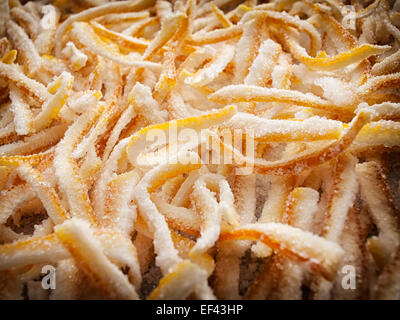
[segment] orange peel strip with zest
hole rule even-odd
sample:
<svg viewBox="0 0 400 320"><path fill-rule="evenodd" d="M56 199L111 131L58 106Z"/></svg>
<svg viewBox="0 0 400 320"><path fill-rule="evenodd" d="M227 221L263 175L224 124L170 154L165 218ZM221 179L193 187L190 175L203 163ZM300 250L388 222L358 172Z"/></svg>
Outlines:
<svg viewBox="0 0 400 320"><path fill-rule="evenodd" d="M151 90L148 86L143 85L137 81L128 98L134 109L138 113L139 113L148 120L150 124L159 123L164 123L167 119L166 112L161 110L157 101L153 98Z"/></svg>
<svg viewBox="0 0 400 320"><path fill-rule="evenodd" d="M225 15L223 11L218 8L214 3L211 3L210 5L215 15L220 22L223 26L224 28L228 28L233 26L231 22L229 20Z"/></svg>
<svg viewBox="0 0 400 320"><path fill-rule="evenodd" d="M61 123L42 130L32 135L27 136L22 139L12 143L0 146L0 155L12 156L21 155L25 155L29 154L46 147L49 147L60 141L64 134L67 129L67 125L65 123Z"/></svg>
<svg viewBox="0 0 400 320"><path fill-rule="evenodd" d="M155 71L159 71L162 69L162 65L158 63L148 61L144 61L131 58L129 56L121 54L120 52L113 47L102 40L94 31L88 23L82 22L75 22L72 29L73 37L75 38L81 43L94 53L116 62L116 63L133 67L147 67Z"/></svg>
<svg viewBox="0 0 400 320"><path fill-rule="evenodd" d="M400 276L400 246L396 251L394 256L392 260L385 268L380 275L373 289L373 299L382 300L399 300Z"/></svg>
<svg viewBox="0 0 400 320"><path fill-rule="evenodd" d="M194 171L192 171L182 183L171 200L171 204L177 206L185 206L189 205L190 201L190 194L192 193L192 189L193 185L198 178L203 174L208 173L209 171L206 166L203 166L200 170Z"/></svg>
<svg viewBox="0 0 400 320"><path fill-rule="evenodd" d="M327 211L323 224L322 235L325 239L338 243L343 232L345 224L349 211L351 210L357 195L358 188L358 184L355 172L355 167L357 160L353 156L345 155L338 160L336 175L332 192L328 200ZM315 277L311 287L314 299L330 299L333 283L327 281L321 277Z"/></svg>
<svg viewBox="0 0 400 320"><path fill-rule="evenodd" d="M55 151L54 165L56 170L56 175L58 179L60 186L66 194L68 199L71 210L70 214L84 219L88 219L91 223L96 224L97 222L90 201L87 188L79 175L78 167L75 161L71 156L75 146L84 133L92 124L104 109L104 105L101 104L87 113L82 115L78 120L71 125L65 134L64 138L58 144Z"/></svg>
<svg viewBox="0 0 400 320"><path fill-rule="evenodd" d="M102 36L107 38L116 43L120 46L135 51L144 50L148 47L149 43L146 41L121 34L117 32L108 29L95 21L91 21L90 23L95 32Z"/></svg>
<svg viewBox="0 0 400 320"><path fill-rule="evenodd" d="M394 252L400 243L400 231L396 208L384 175L382 166L373 161L357 164L356 169L357 178L360 184L361 196L368 209L375 224L379 232L378 237L373 237L368 240L376 241L376 247L380 247L380 255L383 259L379 261L378 256L375 252L371 252L380 267L384 266L390 260L392 252Z"/></svg>
<svg viewBox="0 0 400 320"><path fill-rule="evenodd" d="M96 19L100 21L103 25L109 25L118 24L122 21L127 21L132 22L137 20L141 20L149 17L149 13L150 12L142 10L144 11L132 12L128 12L112 13L104 15Z"/></svg>
<svg viewBox="0 0 400 320"><path fill-rule="evenodd" d="M6 64L7 63L0 62L0 77L5 78L9 80L14 83L17 87L26 89L31 92L42 101L44 101L50 97L50 93L46 89L41 83L35 80L28 77L16 68L14 66Z"/></svg>
<svg viewBox="0 0 400 320"><path fill-rule="evenodd" d="M343 124L338 121L330 120L317 117L313 117L303 120L282 120L278 119L274 120L266 119L249 114L243 113L239 113L218 127L221 129L228 129L233 130L237 129L254 131L254 138L258 141L266 142L295 141L308 141L336 139L340 137L343 129Z"/></svg>
<svg viewBox="0 0 400 320"><path fill-rule="evenodd" d="M148 298L150 300L179 299L186 299L190 294L200 290L202 293L202 299L213 299L215 298L212 292L206 284L207 278L206 272L194 263L188 260L184 260L176 266L169 274L162 278L159 284L152 292ZM205 284L207 286L206 290L203 289ZM199 286L203 286L203 288L198 288Z"/></svg>
<svg viewBox="0 0 400 320"><path fill-rule="evenodd" d="M137 1L122 1L115 3L107 3L103 5L85 10L77 14L71 16L62 23L57 30L55 36L55 52L57 57L60 57L63 43L63 36L65 32L69 29L74 22L81 21L88 21L100 16L107 14L123 12L128 11L137 11L142 10L146 8L151 5L153 1L145 0L139 0Z"/></svg>
<svg viewBox="0 0 400 320"><path fill-rule="evenodd" d="M198 256L204 253L213 246L218 239L221 229L222 219L225 215L226 220L234 226L239 226L239 219L235 219L235 213L228 213L234 210L234 201L232 192L228 183L223 176L212 174L204 174L194 184L192 197L197 209L202 215L201 235L197 240L196 244L191 250L189 254L192 257ZM213 193L209 188L214 191L218 189L220 202L217 202Z"/></svg>
<svg viewBox="0 0 400 320"><path fill-rule="evenodd" d="M220 241L235 240L257 240L261 241L281 254L296 261L305 262L309 262L313 271L320 274L328 280L332 280L336 273L338 267L343 255L343 251L339 245L334 242L328 241L311 233L283 224L273 222L264 224L251 224L242 226L235 230L222 232L219 239Z"/></svg>
<svg viewBox="0 0 400 320"><path fill-rule="evenodd" d="M39 171L33 168L27 164L21 164L17 169L17 171L21 177L27 181L30 184L37 194L42 203L46 210L48 215L55 224L61 223L68 219L68 215L62 206L58 197L53 188L49 186L46 182L44 178Z"/></svg>
<svg viewBox="0 0 400 320"><path fill-rule="evenodd" d="M27 239L23 239L2 245L0 245L0 271L12 268L27 266L34 264L55 263L62 260L71 258L70 253L59 240L55 233L43 235L35 235ZM112 229L92 229L93 233L96 239L100 244L104 253L110 261L121 267L129 266L130 269L128 273L129 280L136 285L140 286L141 278L138 268L138 263L136 250L132 243L123 235Z"/></svg>
<svg viewBox="0 0 400 320"><path fill-rule="evenodd" d="M343 230L347 215L355 200L358 189L358 185L355 173L355 167L357 160L352 156L345 155L338 160L337 171L332 195L329 200L327 214L325 218L322 234L326 239L337 242L340 240L340 236Z"/></svg>
<svg viewBox="0 0 400 320"><path fill-rule="evenodd" d="M160 76L159 80L155 87L154 98L158 101L163 101L166 96L175 88L176 82L175 54L172 49L167 49L164 55L164 69Z"/></svg>
<svg viewBox="0 0 400 320"><path fill-rule="evenodd" d="M166 18L172 14L172 4L168 1L160 0L155 2L155 11L158 18L161 22L162 23Z"/></svg>
<svg viewBox="0 0 400 320"><path fill-rule="evenodd" d="M5 54L4 55L1 59L1 63L2 62L6 64L12 64L15 60L17 56L17 50L13 49L14 50L11 50Z"/></svg>
<svg viewBox="0 0 400 320"><path fill-rule="evenodd" d="M105 215L101 217L98 213L96 213L98 218L100 218L102 225L109 226L118 230L122 233L128 235L133 231L133 223L136 217L136 208L131 205L130 201L132 197L132 192L140 179L140 175L136 169L123 174L121 174L114 178L107 186L108 194L106 195L105 208Z"/></svg>
<svg viewBox="0 0 400 320"><path fill-rule="evenodd" d="M376 147L381 148L391 148L400 146L400 124L394 121L390 121L380 120L381 121L372 122L364 126L353 143L349 148L349 151L354 151L358 152L371 150Z"/></svg>
<svg viewBox="0 0 400 320"><path fill-rule="evenodd" d="M14 120L15 130L18 135L26 135L32 132L34 127L33 120L33 114L28 104L24 101L23 96L20 90L13 85L11 85L9 95L11 102L11 109L14 115Z"/></svg>
<svg viewBox="0 0 400 320"><path fill-rule="evenodd" d="M268 191L268 198L265 202L260 216L257 222L260 223L265 223L274 222L279 223L283 221L285 212L286 202L289 196L295 185L294 178L289 175L288 176L276 177L272 177L271 181L272 183ZM252 246L251 251L258 257L267 257L272 254L272 250L262 242L258 242Z"/></svg>
<svg viewBox="0 0 400 320"><path fill-rule="evenodd" d="M0 156L0 165L5 166L17 166L24 163L28 163L31 165L37 165L47 157L48 157L48 154L44 153L33 154L35 155L21 156L17 155L13 156Z"/></svg>
<svg viewBox="0 0 400 320"><path fill-rule="evenodd" d="M311 188L298 187L292 191L287 201L286 212L286 216L289 225L309 232L312 224L314 214L317 212L318 208L319 193ZM278 279L273 279L277 282L272 290L272 299L291 300L299 300L302 296L302 292L301 288L304 275L304 271L301 266L280 256L276 256L273 263L277 263L276 267L278 272Z"/></svg>
<svg viewBox="0 0 400 320"><path fill-rule="evenodd" d="M292 90L268 88L250 85L229 85L220 89L209 96L210 100L220 103L256 102L273 102L290 103L302 106L310 107L327 111L337 112L347 114L353 113L355 107L351 105L343 106L336 105L326 100L320 98L310 93L305 94L301 92Z"/></svg>
<svg viewBox="0 0 400 320"><path fill-rule="evenodd" d="M34 118L33 122L34 130L38 131L50 125L52 120L57 117L59 111L65 103L68 96L68 92L72 87L74 78L71 74L67 72L63 72L58 79L55 80L55 82L50 84L49 88L58 86L57 90L44 104L40 113Z"/></svg>
<svg viewBox="0 0 400 320"><path fill-rule="evenodd" d="M25 67L29 74L35 74L38 70L42 64L41 59L36 48L33 43L33 41L29 38L24 29L17 24L11 19L6 22L7 31L7 35L11 40L14 44L20 55L22 55L25 61Z"/></svg>
<svg viewBox="0 0 400 320"><path fill-rule="evenodd" d="M184 82L188 84L196 87L200 87L206 85L214 80L225 68L232 59L235 51L233 46L225 45L219 52L218 51L211 61L203 68L195 73L194 75L185 79Z"/></svg>
<svg viewBox="0 0 400 320"><path fill-rule="evenodd" d="M208 44L216 43L224 41L241 36L243 31L241 26L233 26L233 27L222 29L218 29L213 31L207 32L198 32L192 35L190 39L188 40L189 44L198 46Z"/></svg>
<svg viewBox="0 0 400 320"><path fill-rule="evenodd" d="M157 256L156 261L164 274L169 273L175 265L182 261L174 246L167 223L164 217L158 210L155 204L151 201L150 194L163 184L166 180L187 172L200 168L201 164L198 155L192 152L178 153L175 159L170 159L165 163L158 166L146 173L135 189L135 196L136 204L141 214L152 232L154 236L154 245ZM186 164L178 162L184 156Z"/></svg>
<svg viewBox="0 0 400 320"><path fill-rule="evenodd" d="M119 161L125 154L126 147L131 139L129 138L122 139L114 148L107 160L103 166L100 170L98 178L96 179L92 196L94 209L96 215L100 220L104 218L105 211L106 191L110 184L116 176L116 172L118 169Z"/></svg>
<svg viewBox="0 0 400 320"><path fill-rule="evenodd" d="M357 110L366 109L364 110L369 110L373 113L375 118L377 118L381 120L399 120L400 118L400 103L383 102L385 103L376 104L369 106L365 104L360 104Z"/></svg>
<svg viewBox="0 0 400 320"><path fill-rule="evenodd" d="M310 53L312 57L317 54L321 47L321 38L317 30L312 24L308 22L292 16L285 12L269 11L254 10L249 12L244 15L241 21L243 23L248 20L256 18L257 19L264 19L268 22L280 25L280 26L291 27L304 32L309 36L310 40Z"/></svg>
<svg viewBox="0 0 400 320"><path fill-rule="evenodd" d="M360 112L352 121L347 129L343 131L341 138L319 150L310 152L304 154L293 158L275 161L268 161L260 159L256 159L253 163L258 173L270 173L276 175L283 175L288 173L297 174L310 167L316 166L336 157L350 146L363 126L371 120L369 113Z"/></svg>
<svg viewBox="0 0 400 320"><path fill-rule="evenodd" d="M31 238L3 245L0 246L0 270L6 270L14 267L23 266L29 264L41 263L45 262L50 263L65 259L69 257L69 253L59 242L55 234L51 234L44 236Z"/></svg>
<svg viewBox="0 0 400 320"><path fill-rule="evenodd" d="M215 263L213 257L207 253L194 257L190 258L189 253L191 249L195 245L195 241L183 236L176 232L172 230L171 235L173 240L176 247L179 252L180 256L184 259L189 259L196 264L201 268L206 271L208 277L212 275L214 271L215 267Z"/></svg>
<svg viewBox="0 0 400 320"><path fill-rule="evenodd" d="M74 71L78 71L82 69L87 63L88 59L87 55L77 48L73 42L69 41L66 45L62 52L62 53L70 62L71 66Z"/></svg>
<svg viewBox="0 0 400 320"><path fill-rule="evenodd" d="M191 235L195 236L199 236L200 234L201 219L193 210L183 207L179 207L169 203L160 195L155 193L150 197L156 205L159 211L164 215L169 226L174 229L185 232Z"/></svg>
<svg viewBox="0 0 400 320"><path fill-rule="evenodd" d="M6 223L8 218L13 215L18 207L27 201L33 200L36 196L36 194L28 184L21 184L16 186L15 186L8 190L4 191L0 194L0 224Z"/></svg>
<svg viewBox="0 0 400 320"><path fill-rule="evenodd" d="M198 131L217 125L231 118L237 111L236 107L232 106L228 106L220 110L197 117L191 117L183 119L174 120L169 122L154 125L146 127L140 130L131 137L131 140L127 148L127 152L129 160L133 165L136 165L139 155L146 145L147 134L154 130L158 130L164 133L167 141L169 137L169 131L175 128L177 131L185 129L192 129Z"/></svg>
<svg viewBox="0 0 400 320"><path fill-rule="evenodd" d="M159 32L150 44L143 55L143 59L149 59L166 43L173 37L178 30L182 24L185 17L184 13L179 13L169 17L169 18L164 21Z"/></svg>
<svg viewBox="0 0 400 320"><path fill-rule="evenodd" d="M304 48L298 45L295 40L286 37L286 42L287 42L294 57L303 63L311 68L321 70L330 71L340 69L345 67L351 64L360 62L361 61L372 56L381 54L390 49L390 46L380 46L376 45L364 44L360 46L341 53L332 57L315 58L308 56Z"/></svg>
<svg viewBox="0 0 400 320"><path fill-rule="evenodd" d="M278 59L282 51L281 47L275 42L270 39L263 41L258 51L257 55L252 64L249 68L248 73L245 79L244 78L244 83L250 85L256 85L261 86L267 83L267 80L271 78L271 74Z"/></svg>
<svg viewBox="0 0 400 320"><path fill-rule="evenodd" d="M396 72L398 73L391 73L393 74L379 76L371 77L361 86L358 89L359 95L366 98L373 93L377 91L382 89L397 88L400 84L400 72Z"/></svg>
<svg viewBox="0 0 400 320"><path fill-rule="evenodd" d="M55 227L55 233L60 242L65 246L80 268L106 296L116 299L139 299L135 289L129 282L127 277L118 269L116 265L112 264L104 254L99 242L94 238L93 233L89 226L85 221L74 218Z"/></svg>

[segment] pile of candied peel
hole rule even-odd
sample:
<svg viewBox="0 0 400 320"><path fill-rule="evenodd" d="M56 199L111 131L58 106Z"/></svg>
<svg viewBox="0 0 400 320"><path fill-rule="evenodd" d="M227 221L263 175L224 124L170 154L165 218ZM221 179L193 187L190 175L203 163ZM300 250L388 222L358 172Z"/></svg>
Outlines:
<svg viewBox="0 0 400 320"><path fill-rule="evenodd" d="M390 0L277 0L270 2L227 0L141 0L110 2L105 0L21 2L17 0L0 0L0 299L400 299L399 153L400 137L400 1ZM48 280L47 270L54 270L56 285L45 286Z"/></svg>

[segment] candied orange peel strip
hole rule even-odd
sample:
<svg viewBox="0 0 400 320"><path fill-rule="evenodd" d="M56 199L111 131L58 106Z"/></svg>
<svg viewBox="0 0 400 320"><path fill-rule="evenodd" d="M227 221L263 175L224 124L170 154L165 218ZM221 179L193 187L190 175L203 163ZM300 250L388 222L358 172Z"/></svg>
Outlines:
<svg viewBox="0 0 400 320"><path fill-rule="evenodd" d="M334 242L328 241L312 234L287 225L272 222L264 224L255 224L245 225L237 229L230 231L222 232L220 236L220 241L235 240L259 240L288 258L303 262L309 262L313 270L329 280L333 279L343 255L343 251L339 245Z"/></svg>
<svg viewBox="0 0 400 320"><path fill-rule="evenodd" d="M168 141L169 130L177 129L175 130L192 129L198 131L218 124L232 117L237 111L236 107L232 106L228 106L218 111L209 113L198 117L191 117L184 119L180 119L160 124L149 126L142 129L132 136L127 148L127 152L129 159L132 164L136 164L140 152L145 148L147 135L154 130L158 130L163 132Z"/></svg>
<svg viewBox="0 0 400 320"><path fill-rule="evenodd" d="M331 57L311 57L307 55L306 51L297 44L295 40L285 37L286 40L294 56L300 61L309 67L317 69L322 70L330 71L338 69L343 68L351 64L360 62L361 61L372 56L381 54L389 50L391 46L382 46L366 44L351 49Z"/></svg>

